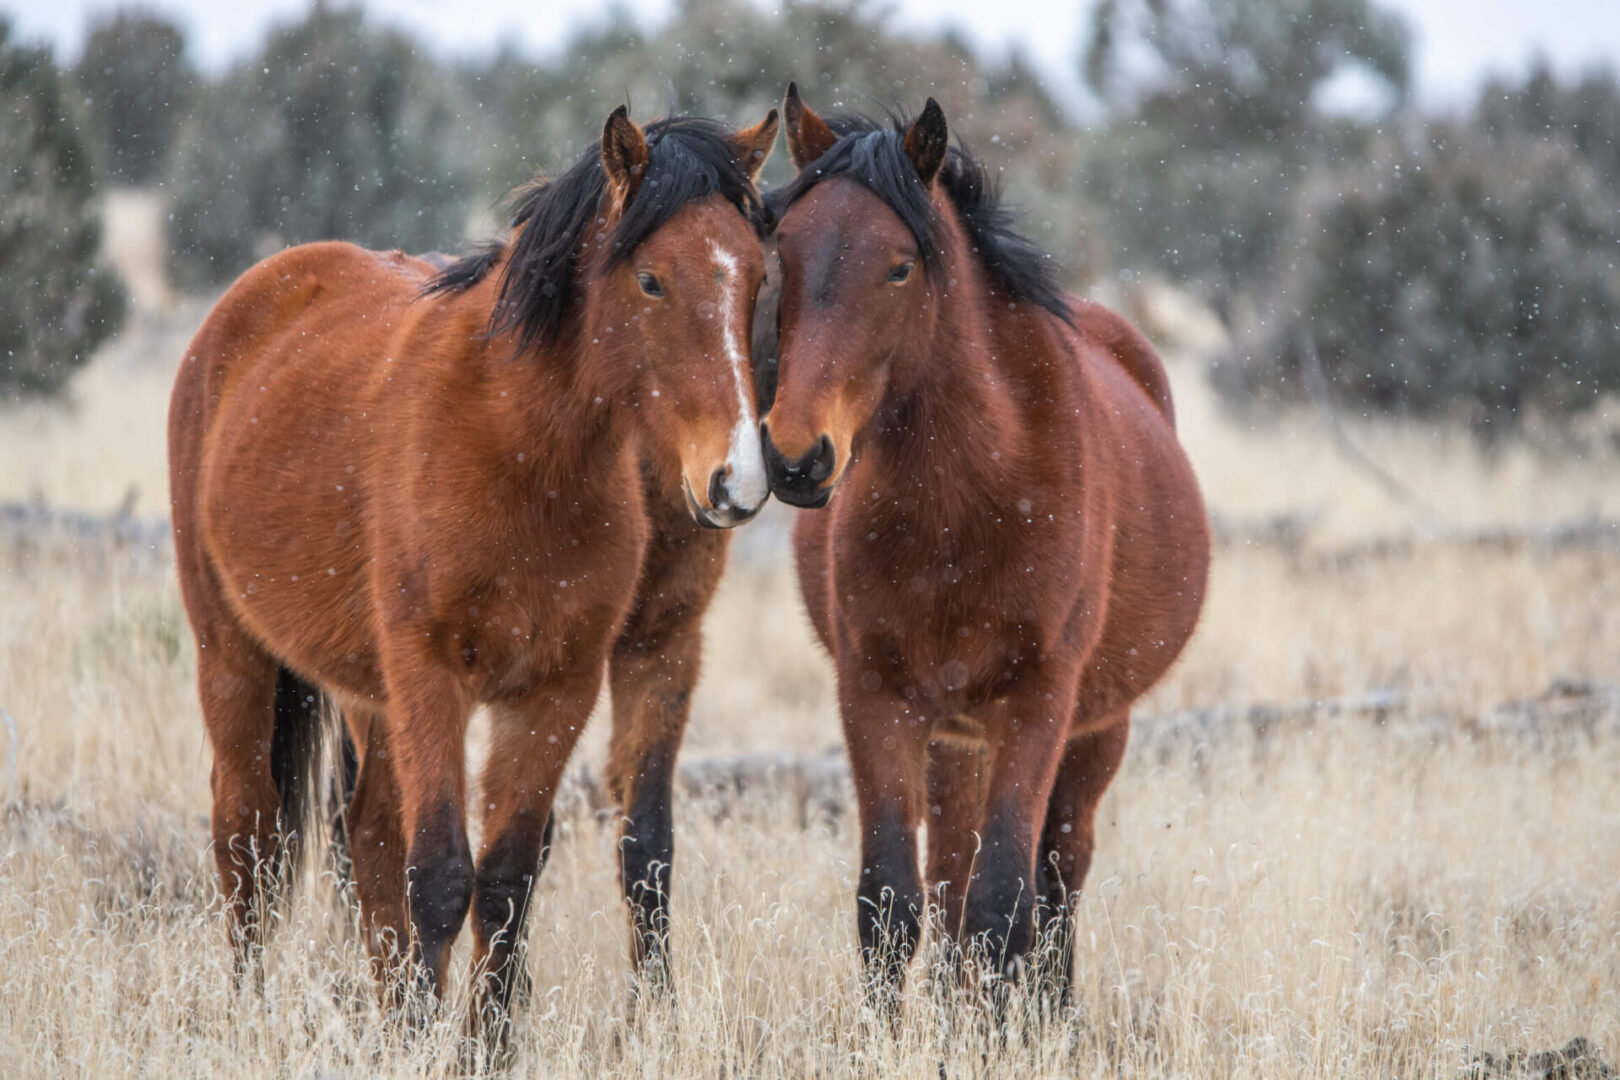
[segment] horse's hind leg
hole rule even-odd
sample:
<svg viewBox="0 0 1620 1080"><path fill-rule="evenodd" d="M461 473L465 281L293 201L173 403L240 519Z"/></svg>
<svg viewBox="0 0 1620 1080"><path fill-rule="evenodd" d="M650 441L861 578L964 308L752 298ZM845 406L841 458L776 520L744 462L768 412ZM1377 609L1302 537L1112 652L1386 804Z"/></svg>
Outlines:
<svg viewBox="0 0 1620 1080"><path fill-rule="evenodd" d="M652 489L646 492L655 529L645 558L637 598L610 657L612 733L607 770L609 785L621 812L620 870L631 926L631 956L636 970L666 987L669 970L669 901L673 850L672 799L676 759L687 722L701 659L701 622L724 569L727 540L725 534L697 528L681 505Z"/></svg>
<svg viewBox="0 0 1620 1080"><path fill-rule="evenodd" d="M359 769L346 818L354 886L358 897L363 927L378 977L395 993L406 941L405 850L400 789L386 738L386 725L376 716L359 713L346 713L349 732L359 750Z"/></svg>
<svg viewBox="0 0 1620 1080"><path fill-rule="evenodd" d="M265 907L276 886L281 805L271 768L278 664L235 621L216 598L200 598L192 588L187 599L198 647L198 686L204 723L214 756L211 775L213 851L227 908L229 933L238 949L239 975L254 962L266 938Z"/></svg>
<svg viewBox="0 0 1620 1080"><path fill-rule="evenodd" d="M1095 845L1095 822L1098 805L1123 760L1129 732L1129 713L1122 713L1098 728L1068 739L1045 819L1037 868L1038 900L1044 923L1041 974L1047 985L1055 991L1060 1004L1066 1006L1071 998L1074 960L1074 903L1090 868Z"/></svg>

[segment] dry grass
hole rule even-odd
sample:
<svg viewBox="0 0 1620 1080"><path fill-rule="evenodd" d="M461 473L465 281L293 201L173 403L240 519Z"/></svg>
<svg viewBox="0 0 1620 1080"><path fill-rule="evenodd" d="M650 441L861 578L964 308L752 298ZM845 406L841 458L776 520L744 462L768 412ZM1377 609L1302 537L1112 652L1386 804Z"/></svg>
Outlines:
<svg viewBox="0 0 1620 1080"><path fill-rule="evenodd" d="M1142 712L1400 690L1409 707L1377 723L1359 718L1138 745L1105 805L1099 859L1080 913L1080 1002L1073 1017L1018 1016L999 1034L934 996L919 966L898 1039L874 1030L859 1001L853 910L855 836L847 814L801 824L783 801L762 792L718 817L702 800L682 800L677 816L676 920L678 1011L630 1012L611 829L581 810L566 818L541 888L529 949L536 994L518 1021L516 1076L969 1076L1458 1077L1476 1052L1559 1047L1578 1034L1620 1060L1620 716L1530 736L1419 722L1438 714L1474 717L1496 701L1535 695L1556 679L1620 682L1620 552L1485 551L1430 541L1408 556L1334 572L1274 550L1222 551L1205 620L1187 656ZM0 822L0 1076L417 1076L449 1071L456 1053L453 1021L406 1041L379 1018L348 917L323 883L307 888L274 942L264 994L233 992L206 842L208 754L193 693L191 648L170 567L123 551L0 551L0 702L17 729ZM779 543L780 518L751 527L708 626L712 676L699 691L687 755L820 751L838 741L827 666L811 643ZM41 491L57 503L109 508L136 482L147 513L161 508L163 397L187 329L184 314L137 326L75 386L79 411L0 415L0 499ZM1184 428L1216 509L1234 518L1300 509L1325 513L1319 541L1413 528L1337 458L1305 417L1260 434L1224 425L1181 370ZM1620 507L1616 461L1550 461L1517 451L1494 463L1454 438L1393 426L1356 432L1455 523L1528 522ZM604 731L595 722L580 756L585 768L600 760Z"/></svg>

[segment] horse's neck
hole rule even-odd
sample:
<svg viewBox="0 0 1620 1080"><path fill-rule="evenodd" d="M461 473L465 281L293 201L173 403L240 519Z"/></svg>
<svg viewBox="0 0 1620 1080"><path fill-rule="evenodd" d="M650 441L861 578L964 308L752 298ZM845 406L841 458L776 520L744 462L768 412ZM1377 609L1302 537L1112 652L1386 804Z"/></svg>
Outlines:
<svg viewBox="0 0 1620 1080"><path fill-rule="evenodd" d="M525 355L513 356L511 342L503 337L489 340L478 357L483 369L479 384L480 405L487 428L484 436L498 447L504 467L549 490L564 490L577 486L582 477L605 476L629 440L629 417L619 403L620 393L607 393L589 366L607 361L601 350L581 341L579 335L566 328L557 341Z"/></svg>
<svg viewBox="0 0 1620 1080"><path fill-rule="evenodd" d="M1016 357L1008 350L1029 347L1017 339L1030 335L993 310L994 297L987 285L975 290L954 289L924 355L917 357L922 372L913 393L890 410L870 446L877 472L899 491L932 491L936 497L902 502L935 527L945 527L960 517L982 517L988 503L1014 499L1022 465L1035 452L1023 402L1029 388L1019 378L1028 357ZM974 267L956 269L958 283L982 272ZM1034 319L1041 315L1022 309L1012 319Z"/></svg>

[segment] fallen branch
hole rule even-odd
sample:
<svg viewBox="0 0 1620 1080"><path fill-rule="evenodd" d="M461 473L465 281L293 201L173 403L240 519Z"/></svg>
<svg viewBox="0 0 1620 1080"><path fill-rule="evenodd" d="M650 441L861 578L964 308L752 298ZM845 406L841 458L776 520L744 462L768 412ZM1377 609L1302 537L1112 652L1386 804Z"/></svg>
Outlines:
<svg viewBox="0 0 1620 1080"><path fill-rule="evenodd" d="M1310 731L1323 721L1359 722L1381 732L1421 737L1436 742L1502 737L1520 739L1536 750L1564 739L1620 738L1620 684L1557 681L1535 697L1509 700L1481 712L1426 706L1400 691L1381 690L1353 696L1288 703L1259 703L1181 711L1138 717L1132 724L1131 753L1164 761L1179 748L1199 752L1238 736L1260 747L1282 732ZM853 791L846 758L840 748L812 756L766 753L682 761L677 773L677 793L721 821L734 815L746 800L786 806L801 828L838 817L853 808ZM558 801L559 815L582 812L608 823L619 813L596 775L583 767L571 774Z"/></svg>
<svg viewBox="0 0 1620 1080"><path fill-rule="evenodd" d="M167 519L160 517L137 517L133 512L138 490L132 486L125 494L118 509L108 515L54 509L40 497L27 502L0 502L0 540L11 546L37 546L66 543L82 546L106 544L168 556L171 546L171 533Z"/></svg>

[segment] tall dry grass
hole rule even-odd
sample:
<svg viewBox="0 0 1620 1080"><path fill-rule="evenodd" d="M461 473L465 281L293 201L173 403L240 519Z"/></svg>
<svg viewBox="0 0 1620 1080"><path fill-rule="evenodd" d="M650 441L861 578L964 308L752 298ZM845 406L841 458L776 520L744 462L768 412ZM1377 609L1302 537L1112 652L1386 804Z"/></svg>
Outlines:
<svg viewBox="0 0 1620 1080"><path fill-rule="evenodd" d="M1058 1018L1016 1008L1007 1029L993 1031L933 986L926 961L915 968L899 1035L877 1030L860 1001L853 905L857 841L848 809L800 814L768 789L724 805L683 797L677 808L675 1008L631 1008L611 825L572 802L539 889L528 947L535 994L517 1021L514 1076L868 1076L1457 1077L1479 1053L1557 1047L1584 1035L1611 1061L1620 1060L1620 723L1612 695L1576 715L1552 702L1528 706L1536 725L1485 724L1501 700L1533 698L1554 682L1620 683L1620 550L1477 547L1438 539L1343 567L1315 556L1345 538L1426 528L1347 467L1308 418L1284 418L1265 432L1235 427L1215 415L1188 367L1176 369L1185 433L1216 511L1231 521L1287 511L1321 518L1302 550L1236 544L1218 553L1206 617L1189 652L1140 713L1394 691L1398 709L1301 723L1199 728L1139 740L1103 809L1098 859L1080 909L1078 1008ZM192 650L170 567L139 552L49 544L0 548L0 706L10 717L0 830L0 1076L423 1076L453 1069L458 1018L406 1039L379 1014L350 915L327 881L308 882L273 940L263 992L234 990L207 846L208 752L193 691ZM781 542L781 512L746 532L707 627L710 671L696 698L687 758L765 751L814 754L838 743L830 675L801 614ZM130 333L75 384L76 409L0 413L0 499L38 491L57 503L109 509L136 483L146 513L161 510L163 409L168 377L189 328L178 315ZM1615 460L1484 455L1452 436L1389 425L1357 425L1356 435L1454 524L1527 523L1620 508ZM579 769L600 763L605 732L598 716L581 748Z"/></svg>

